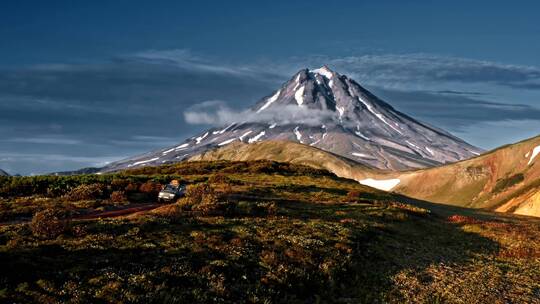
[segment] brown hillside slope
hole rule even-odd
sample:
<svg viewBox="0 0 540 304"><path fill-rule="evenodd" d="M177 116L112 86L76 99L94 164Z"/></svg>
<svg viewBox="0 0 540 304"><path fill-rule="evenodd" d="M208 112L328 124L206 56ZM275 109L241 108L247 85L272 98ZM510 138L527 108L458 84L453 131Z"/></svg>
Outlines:
<svg viewBox="0 0 540 304"><path fill-rule="evenodd" d="M404 172L391 172L372 169L341 157L306 145L283 141L270 141L247 144L239 143L197 155L189 160L255 160L264 159L301 164L329 170L339 176L361 181L372 179L380 181L399 180L398 184L390 190L415 198L440 203L473 208L482 208L504 212L526 215L540 216L540 153L533 158L534 149L540 146L540 136L514 144L505 146L471 159L435 168Z"/></svg>
<svg viewBox="0 0 540 304"><path fill-rule="evenodd" d="M534 157L534 150L540 150L540 136L514 144L505 146L471 159L435 168L404 173L399 174L400 184L392 190L413 197L435 202L474 208L483 208L519 214L540 216L540 202L539 198L540 186L540 154Z"/></svg>
<svg viewBox="0 0 540 304"><path fill-rule="evenodd" d="M270 160L305 165L321 169L325 169L341 177L360 180L368 176L379 175L382 171L368 167L338 155L309 146L297 143L286 141L263 141L249 144L238 142L219 149L210 150L189 159L189 161L195 161L202 160L206 161L217 160L244 161L253 160Z"/></svg>

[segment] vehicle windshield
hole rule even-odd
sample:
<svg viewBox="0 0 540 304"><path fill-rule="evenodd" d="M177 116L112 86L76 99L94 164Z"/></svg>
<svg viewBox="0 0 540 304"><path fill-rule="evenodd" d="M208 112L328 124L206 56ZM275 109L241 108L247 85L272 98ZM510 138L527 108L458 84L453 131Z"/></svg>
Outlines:
<svg viewBox="0 0 540 304"><path fill-rule="evenodd" d="M166 191L173 191L173 192L178 190L178 187L176 187L172 185L166 185L164 189Z"/></svg>

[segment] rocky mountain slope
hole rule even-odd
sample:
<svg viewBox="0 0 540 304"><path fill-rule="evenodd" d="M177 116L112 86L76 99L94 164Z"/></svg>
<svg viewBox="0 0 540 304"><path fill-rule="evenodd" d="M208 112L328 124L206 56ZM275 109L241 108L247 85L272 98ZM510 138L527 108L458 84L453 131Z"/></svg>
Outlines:
<svg viewBox="0 0 540 304"><path fill-rule="evenodd" d="M214 148L229 145L236 142L251 143L269 140L287 140L322 149L374 168L390 170L399 170L430 167L466 159L479 154L481 150L444 131L420 122L398 111L372 94L353 80L326 67L314 70L302 69L279 89L261 100L241 115L242 121L232 122L225 126L210 129L184 141L178 145L110 164L102 171L113 171L127 168L162 164L180 161Z"/></svg>

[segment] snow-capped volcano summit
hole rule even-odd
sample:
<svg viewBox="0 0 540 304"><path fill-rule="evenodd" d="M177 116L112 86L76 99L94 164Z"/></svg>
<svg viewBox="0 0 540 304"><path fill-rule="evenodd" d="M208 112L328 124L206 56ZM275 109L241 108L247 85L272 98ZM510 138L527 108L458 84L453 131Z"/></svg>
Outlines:
<svg viewBox="0 0 540 304"><path fill-rule="evenodd" d="M398 170L428 167L469 158L483 151L444 131L420 122L396 110L391 106L378 98L347 76L339 74L324 66L315 70L303 69L298 72L279 89L261 100L245 114L245 121L233 122L226 126L211 129L191 138L176 146L132 158L111 164L103 170L108 171L126 168L180 161L207 150L224 146L237 141L248 143L265 140L289 140L316 147L376 168Z"/></svg>

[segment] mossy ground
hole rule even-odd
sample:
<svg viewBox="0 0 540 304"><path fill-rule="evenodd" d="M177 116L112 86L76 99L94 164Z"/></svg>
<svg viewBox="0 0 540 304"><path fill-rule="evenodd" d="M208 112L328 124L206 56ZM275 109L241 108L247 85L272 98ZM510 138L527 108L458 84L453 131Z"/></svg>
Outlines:
<svg viewBox="0 0 540 304"><path fill-rule="evenodd" d="M227 173L218 166L206 172L194 170L191 176L185 166L181 175L187 181L217 181L212 185L218 192L226 191L227 210L207 214L180 210L172 205L121 218L75 221L70 232L48 241L33 236L27 222L0 226L0 299L5 302L142 303L315 303L320 302L349 303L398 303L409 302L432 303L538 303L540 296L540 223L532 219L476 216L474 210L463 213L456 209L430 211L408 203L415 201L382 192L318 171L290 168L290 171L237 169L252 167L248 162ZM226 174L226 178L209 178L217 173ZM145 175L155 174L149 168Z"/></svg>

